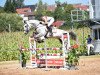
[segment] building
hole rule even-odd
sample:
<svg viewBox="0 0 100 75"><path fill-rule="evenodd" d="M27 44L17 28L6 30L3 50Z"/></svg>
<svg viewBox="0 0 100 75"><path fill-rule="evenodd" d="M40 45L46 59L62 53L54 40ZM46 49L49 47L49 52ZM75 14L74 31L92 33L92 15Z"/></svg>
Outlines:
<svg viewBox="0 0 100 75"><path fill-rule="evenodd" d="M33 14L32 9L29 7L24 7L22 8L17 8L16 10L17 14L21 16L22 18L35 19L35 14Z"/></svg>
<svg viewBox="0 0 100 75"><path fill-rule="evenodd" d="M90 8L86 5L78 4L74 4L73 7L80 10L88 11L89 9Z"/></svg>
<svg viewBox="0 0 100 75"><path fill-rule="evenodd" d="M48 5L47 8L48 11L53 11L51 12L55 11L55 10L57 6L55 5Z"/></svg>
<svg viewBox="0 0 100 75"><path fill-rule="evenodd" d="M90 24L91 30L91 34L93 40L94 38L94 48L95 52L99 52L100 54L100 0L89 0L89 10L91 22L89 22Z"/></svg>
<svg viewBox="0 0 100 75"><path fill-rule="evenodd" d="M89 0L89 5L90 17L91 19L96 18L96 19L100 19L100 0Z"/></svg>
<svg viewBox="0 0 100 75"><path fill-rule="evenodd" d="M30 8L32 12L36 10L37 6L38 5L26 5L22 8Z"/></svg>
<svg viewBox="0 0 100 75"><path fill-rule="evenodd" d="M17 8L16 10L17 14L21 15L24 14L32 12L33 11L29 8Z"/></svg>

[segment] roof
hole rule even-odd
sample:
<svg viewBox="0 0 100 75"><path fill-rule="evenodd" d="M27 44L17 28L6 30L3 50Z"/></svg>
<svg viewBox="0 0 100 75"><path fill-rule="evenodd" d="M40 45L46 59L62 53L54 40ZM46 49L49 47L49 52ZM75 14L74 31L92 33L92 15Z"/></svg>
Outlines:
<svg viewBox="0 0 100 75"><path fill-rule="evenodd" d="M31 12L31 9L29 8L19 8L15 10L17 11L16 12L19 14L26 14L27 12Z"/></svg>
<svg viewBox="0 0 100 75"><path fill-rule="evenodd" d="M54 11L56 9L56 5L48 5L47 8L48 11Z"/></svg>
<svg viewBox="0 0 100 75"><path fill-rule="evenodd" d="M81 23L88 23L86 24L85 25L90 27L96 25L100 25L100 19L89 19L87 20L83 20L78 22Z"/></svg>
<svg viewBox="0 0 100 75"><path fill-rule="evenodd" d="M32 12L33 11L36 9L36 5L26 5L21 8L30 8Z"/></svg>
<svg viewBox="0 0 100 75"><path fill-rule="evenodd" d="M53 26L58 27L62 26L65 22L66 21L57 21L53 23Z"/></svg>
<svg viewBox="0 0 100 75"><path fill-rule="evenodd" d="M78 9L87 11L89 8L87 5L77 4L73 5L74 8L78 8Z"/></svg>

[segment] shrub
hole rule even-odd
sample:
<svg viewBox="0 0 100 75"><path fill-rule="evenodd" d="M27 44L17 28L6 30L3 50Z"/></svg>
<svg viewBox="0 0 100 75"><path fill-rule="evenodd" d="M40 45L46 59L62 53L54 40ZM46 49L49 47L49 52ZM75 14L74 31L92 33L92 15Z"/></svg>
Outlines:
<svg viewBox="0 0 100 75"><path fill-rule="evenodd" d="M8 13L10 14L4 13L0 13L0 32L5 31L9 31L9 25L10 23L11 31L18 31L23 29L23 26L21 25L23 25L21 17L20 17L16 14Z"/></svg>

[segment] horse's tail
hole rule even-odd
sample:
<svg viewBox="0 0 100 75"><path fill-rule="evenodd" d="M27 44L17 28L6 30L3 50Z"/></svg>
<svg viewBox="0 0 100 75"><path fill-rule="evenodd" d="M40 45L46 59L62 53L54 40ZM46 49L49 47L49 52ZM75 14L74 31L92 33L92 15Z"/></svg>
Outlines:
<svg viewBox="0 0 100 75"><path fill-rule="evenodd" d="M77 35L72 31L70 32L69 33L69 34L71 38L72 39L76 41L77 39Z"/></svg>

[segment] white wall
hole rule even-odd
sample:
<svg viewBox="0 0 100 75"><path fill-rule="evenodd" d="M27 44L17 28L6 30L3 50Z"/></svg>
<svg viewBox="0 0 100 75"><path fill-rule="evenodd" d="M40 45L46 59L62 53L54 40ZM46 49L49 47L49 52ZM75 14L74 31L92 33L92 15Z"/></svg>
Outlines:
<svg viewBox="0 0 100 75"><path fill-rule="evenodd" d="M100 19L100 0L89 0L89 7L90 15L90 19L97 18L95 19Z"/></svg>

